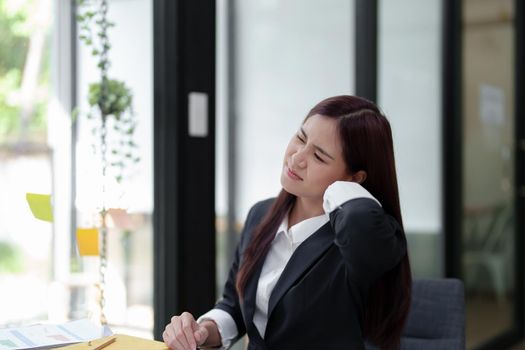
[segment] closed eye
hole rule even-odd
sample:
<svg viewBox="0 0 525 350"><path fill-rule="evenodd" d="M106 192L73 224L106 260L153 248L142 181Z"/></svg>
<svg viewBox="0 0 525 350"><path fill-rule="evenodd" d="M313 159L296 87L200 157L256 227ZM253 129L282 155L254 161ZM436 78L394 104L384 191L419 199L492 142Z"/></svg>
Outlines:
<svg viewBox="0 0 525 350"><path fill-rule="evenodd" d="M308 138L307 134L306 133L302 127L300 129L300 133L299 133L296 135L300 142L304 144ZM334 160L334 157L320 147L316 145L314 145L315 149L322 154L332 160ZM322 161L325 162L325 161L320 158L320 157L316 155L317 158Z"/></svg>
<svg viewBox="0 0 525 350"><path fill-rule="evenodd" d="M314 153L315 158L322 162L322 163L326 163L325 162L321 157Z"/></svg>

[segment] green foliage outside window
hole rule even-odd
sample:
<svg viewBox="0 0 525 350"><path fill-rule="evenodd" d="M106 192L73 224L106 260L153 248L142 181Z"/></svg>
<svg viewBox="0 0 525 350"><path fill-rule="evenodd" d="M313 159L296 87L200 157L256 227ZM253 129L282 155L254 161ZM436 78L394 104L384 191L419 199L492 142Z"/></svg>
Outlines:
<svg viewBox="0 0 525 350"><path fill-rule="evenodd" d="M7 242L0 241L0 273L21 273L24 269L22 254L19 249L15 246Z"/></svg>
<svg viewBox="0 0 525 350"><path fill-rule="evenodd" d="M43 21L36 9L40 2L39 0L0 0L0 144L19 142L37 142L45 140L46 124L46 112L49 93L49 37L48 33L49 19ZM28 69L28 62L38 62L35 76L30 76ZM43 45L37 45L43 38L45 41ZM33 44L33 51L29 50Z"/></svg>

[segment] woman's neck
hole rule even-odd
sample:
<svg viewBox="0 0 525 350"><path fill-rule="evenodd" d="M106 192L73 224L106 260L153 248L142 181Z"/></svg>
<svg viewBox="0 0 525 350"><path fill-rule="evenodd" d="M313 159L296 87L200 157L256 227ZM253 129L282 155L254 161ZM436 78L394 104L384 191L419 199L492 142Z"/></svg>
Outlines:
<svg viewBox="0 0 525 350"><path fill-rule="evenodd" d="M323 214L324 212L322 205L322 201L311 202L304 199L298 197L289 213L288 220L288 228L289 228L302 221Z"/></svg>

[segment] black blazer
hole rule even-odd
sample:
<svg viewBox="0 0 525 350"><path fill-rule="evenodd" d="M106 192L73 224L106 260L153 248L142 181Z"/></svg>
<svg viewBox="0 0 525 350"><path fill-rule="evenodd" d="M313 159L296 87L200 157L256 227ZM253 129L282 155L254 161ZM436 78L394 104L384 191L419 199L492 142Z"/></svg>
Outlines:
<svg viewBox="0 0 525 350"><path fill-rule="evenodd" d="M249 338L248 350L267 349L271 350L290 349L365 349L361 331L361 322L369 286L385 272L393 268L406 253L406 242L400 226L393 217L384 213L383 209L372 199L358 198L347 202L330 214L330 220L301 244L291 256L270 297L268 313L268 323L263 340L253 322L257 286L263 263L259 264L246 286L244 299L240 301L235 289L236 276L243 253L250 241L253 230L269 209L274 199L262 201L253 206L248 215L224 290L223 298L214 306L229 313L236 323L240 337L247 333Z"/></svg>

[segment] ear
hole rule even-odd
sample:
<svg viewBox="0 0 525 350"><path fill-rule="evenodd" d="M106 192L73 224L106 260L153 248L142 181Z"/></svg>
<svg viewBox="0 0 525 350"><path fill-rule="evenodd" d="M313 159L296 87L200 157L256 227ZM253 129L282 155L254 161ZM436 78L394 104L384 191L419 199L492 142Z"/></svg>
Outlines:
<svg viewBox="0 0 525 350"><path fill-rule="evenodd" d="M366 171L362 170L361 170L359 171L358 171L351 176L350 177L350 181L356 182L360 184L361 184L366 180L367 176L367 175Z"/></svg>

